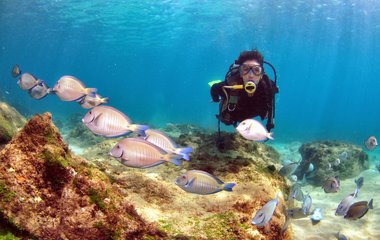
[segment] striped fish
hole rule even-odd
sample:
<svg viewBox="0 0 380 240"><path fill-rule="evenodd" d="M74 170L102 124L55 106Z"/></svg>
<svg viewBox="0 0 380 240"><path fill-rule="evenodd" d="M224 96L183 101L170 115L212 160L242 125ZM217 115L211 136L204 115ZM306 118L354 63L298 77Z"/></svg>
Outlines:
<svg viewBox="0 0 380 240"><path fill-rule="evenodd" d="M106 137L117 137L125 135L131 132L131 131L136 132L141 135L144 135L144 131L150 127L145 125L141 125L133 124L130 118L118 110L112 107L108 106L96 106L86 114L82 120L82 121L94 134L99 135Z"/></svg>
<svg viewBox="0 0 380 240"><path fill-rule="evenodd" d="M278 195L280 194L277 194L275 199L271 200L264 205L261 209L257 211L251 223L259 227L262 227L267 225L272 218L274 212L278 204Z"/></svg>
<svg viewBox="0 0 380 240"><path fill-rule="evenodd" d="M163 149L168 152L173 153L175 153L179 155L182 155L182 158L188 161L190 160L189 155L192 151L192 147L180 148L178 146L169 136L162 132L157 130L149 129L145 131L146 136L145 140L146 140Z"/></svg>
<svg viewBox="0 0 380 240"><path fill-rule="evenodd" d="M78 79L72 76L62 76L58 81L54 87L53 90L60 99L64 101L74 101L79 99L86 95L93 94L95 94L97 90L94 88L86 88L84 84Z"/></svg>
<svg viewBox="0 0 380 240"><path fill-rule="evenodd" d="M204 195L216 193L224 190L227 191L232 191L232 188L237 184L233 183L225 183L216 177L206 172L199 170L190 170L180 176L176 179L176 183L179 187L188 192L193 193Z"/></svg>
<svg viewBox="0 0 380 240"><path fill-rule="evenodd" d="M111 150L110 155L116 158L123 164L130 167L139 168L146 168L156 166L165 162L171 162L177 165L181 165L179 159L181 156L176 154L168 153L162 149L147 141L140 138L125 138L115 145L115 147Z"/></svg>

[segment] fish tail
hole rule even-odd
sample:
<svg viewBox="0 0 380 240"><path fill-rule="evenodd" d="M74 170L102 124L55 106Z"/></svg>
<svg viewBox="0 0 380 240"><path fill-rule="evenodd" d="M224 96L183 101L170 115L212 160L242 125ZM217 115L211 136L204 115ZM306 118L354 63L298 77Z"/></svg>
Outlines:
<svg viewBox="0 0 380 240"><path fill-rule="evenodd" d="M97 91L97 89L95 88L86 88L85 90L85 94L88 95L95 96L95 95Z"/></svg>
<svg viewBox="0 0 380 240"><path fill-rule="evenodd" d="M373 199L371 199L368 205L369 209L373 209Z"/></svg>
<svg viewBox="0 0 380 240"><path fill-rule="evenodd" d="M48 94L55 94L55 90L54 92L53 88L48 88L47 91Z"/></svg>
<svg viewBox="0 0 380 240"><path fill-rule="evenodd" d="M273 140L274 140L273 136L273 132L269 132L271 133L268 133L267 138Z"/></svg>
<svg viewBox="0 0 380 240"><path fill-rule="evenodd" d="M237 184L235 183L227 183L223 185L223 190L227 191L232 192L232 188Z"/></svg>
<svg viewBox="0 0 380 240"><path fill-rule="evenodd" d="M168 153L164 155L164 160L168 161L176 165L176 166L180 166L181 165L181 161L180 160L182 157L182 155L180 155L172 153Z"/></svg>
<svg viewBox="0 0 380 240"><path fill-rule="evenodd" d="M132 124L129 126L129 130L130 130L136 133L141 136L146 136L145 131L145 130L149 129L149 126L146 125Z"/></svg>
<svg viewBox="0 0 380 240"><path fill-rule="evenodd" d="M109 103L109 97L106 97L101 99L101 103L105 104Z"/></svg>
<svg viewBox="0 0 380 240"><path fill-rule="evenodd" d="M183 148L177 148L175 152L180 155L182 155L182 158L187 161L190 161L190 159L189 155L192 151L192 147L187 147Z"/></svg>

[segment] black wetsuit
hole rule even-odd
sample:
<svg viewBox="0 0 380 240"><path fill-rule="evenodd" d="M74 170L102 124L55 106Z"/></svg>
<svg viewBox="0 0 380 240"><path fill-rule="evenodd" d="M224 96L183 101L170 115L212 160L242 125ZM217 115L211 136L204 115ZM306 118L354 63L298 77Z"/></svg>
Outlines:
<svg viewBox="0 0 380 240"><path fill-rule="evenodd" d="M251 98L245 90L235 90L225 89L229 96L233 95L237 96L237 103L235 107L231 107L232 111L225 108L223 110L223 104L225 104L226 96L223 90L223 86L227 85L227 81L225 81L215 84L211 87L211 95L214 102L219 102L219 95L221 98L221 102L219 118L221 121L227 125L236 124L241 121L259 116L263 120L268 117L272 116L272 110L275 84L265 74L262 79L257 86L256 90ZM274 127L272 120L267 126L268 130Z"/></svg>

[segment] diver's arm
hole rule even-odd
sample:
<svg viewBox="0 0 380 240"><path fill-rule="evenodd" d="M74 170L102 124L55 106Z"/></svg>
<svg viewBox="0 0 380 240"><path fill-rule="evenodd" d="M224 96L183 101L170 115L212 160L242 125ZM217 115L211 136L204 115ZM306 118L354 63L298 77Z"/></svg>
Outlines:
<svg viewBox="0 0 380 240"><path fill-rule="evenodd" d="M219 102L220 100L220 96L222 96L222 89L225 84L224 80L223 82L217 83L213 85L212 86L210 92L212 99L213 102Z"/></svg>

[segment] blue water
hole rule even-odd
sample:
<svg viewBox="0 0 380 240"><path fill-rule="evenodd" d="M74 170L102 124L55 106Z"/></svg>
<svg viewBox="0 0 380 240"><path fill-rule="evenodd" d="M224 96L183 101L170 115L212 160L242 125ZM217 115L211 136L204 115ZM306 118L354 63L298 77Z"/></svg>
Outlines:
<svg viewBox="0 0 380 240"><path fill-rule="evenodd" d="M54 117L60 119L77 112L86 113L78 104L60 101L56 96L49 96L39 101L31 99L26 92L21 91L9 73L13 64L18 63L24 71L34 74L52 86L63 75L75 75L89 87L96 87L101 95L110 97L110 104L124 112L136 122L162 127L167 123L190 123L216 130L216 118L218 104L210 102L208 82L217 79L223 79L228 67L238 56L240 51L255 48L259 49L267 60L276 67L280 89L277 100L275 137L277 141L325 139L345 140L360 144L369 135L380 135L379 121L380 85L379 79L380 71L380 1L374 0L339 1L335 0L311 1L294 0L270 1L209 1L205 0L183 1L146 1L98 0L94 1L52 0L29 1L13 0L0 0L0 88L4 98L26 115L51 111ZM232 127L223 128L232 131Z"/></svg>

